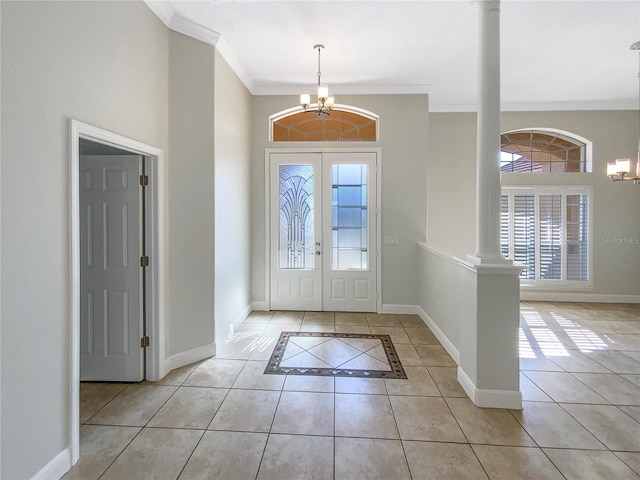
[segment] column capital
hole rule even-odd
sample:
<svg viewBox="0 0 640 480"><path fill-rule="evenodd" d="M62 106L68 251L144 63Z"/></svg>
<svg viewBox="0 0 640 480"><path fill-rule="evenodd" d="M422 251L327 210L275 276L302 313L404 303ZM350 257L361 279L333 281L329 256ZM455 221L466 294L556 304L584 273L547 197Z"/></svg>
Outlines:
<svg viewBox="0 0 640 480"><path fill-rule="evenodd" d="M500 0L473 0L472 3L487 12L492 11L500 11Z"/></svg>

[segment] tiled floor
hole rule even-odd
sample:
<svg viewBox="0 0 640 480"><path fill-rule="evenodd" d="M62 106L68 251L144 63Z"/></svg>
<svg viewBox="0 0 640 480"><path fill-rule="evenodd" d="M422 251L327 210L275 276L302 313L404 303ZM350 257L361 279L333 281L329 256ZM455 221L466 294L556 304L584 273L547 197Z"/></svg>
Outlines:
<svg viewBox="0 0 640 480"><path fill-rule="evenodd" d="M523 411L478 409L466 397L456 380L456 365L418 316L316 313L254 312L217 357L173 371L162 382L137 384L81 384L81 460L64 478L107 479L169 478L262 479L510 479L621 479L640 478L640 305L540 303L521 304L521 389L525 399ZM266 363L282 330L390 334L409 378L404 380L263 375Z"/></svg>

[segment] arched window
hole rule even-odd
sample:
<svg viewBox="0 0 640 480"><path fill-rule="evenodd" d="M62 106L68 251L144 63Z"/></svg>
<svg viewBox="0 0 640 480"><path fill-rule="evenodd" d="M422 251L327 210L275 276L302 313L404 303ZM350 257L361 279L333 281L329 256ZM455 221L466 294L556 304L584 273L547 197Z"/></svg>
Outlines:
<svg viewBox="0 0 640 480"><path fill-rule="evenodd" d="M501 135L501 172L541 172L552 173L587 172L591 170L590 159L590 142L567 132L558 131L547 129L530 129L508 132Z"/></svg>
<svg viewBox="0 0 640 480"><path fill-rule="evenodd" d="M304 112L298 107L280 112L271 116L270 140L275 141L376 141L378 130L378 116L364 110L344 105L336 105L330 115L317 115L312 111Z"/></svg>

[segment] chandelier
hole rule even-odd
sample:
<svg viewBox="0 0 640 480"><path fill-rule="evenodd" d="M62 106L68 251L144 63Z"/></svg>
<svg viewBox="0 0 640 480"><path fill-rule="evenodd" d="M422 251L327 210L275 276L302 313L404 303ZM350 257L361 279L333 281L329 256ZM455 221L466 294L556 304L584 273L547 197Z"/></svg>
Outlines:
<svg viewBox="0 0 640 480"><path fill-rule="evenodd" d="M333 108L335 101L334 96L329 94L328 84L321 84L321 66L320 62L321 54L321 50L324 49L324 45L318 44L312 48L317 49L318 53L317 89L317 103L315 109L311 109L311 96L310 92L305 91L300 94L300 105L304 110L306 112L313 112L317 115L329 115Z"/></svg>
<svg viewBox="0 0 640 480"><path fill-rule="evenodd" d="M639 118L638 147L638 153L637 162L635 168L632 167L632 163L630 158L626 158L618 159L613 162L607 164L607 176L613 181L633 181L634 184L640 184L640 117ZM640 40L630 46L631 50L640 50ZM640 116L640 70L638 74L639 84L639 106L638 111ZM635 170L635 174L634 176L633 170Z"/></svg>

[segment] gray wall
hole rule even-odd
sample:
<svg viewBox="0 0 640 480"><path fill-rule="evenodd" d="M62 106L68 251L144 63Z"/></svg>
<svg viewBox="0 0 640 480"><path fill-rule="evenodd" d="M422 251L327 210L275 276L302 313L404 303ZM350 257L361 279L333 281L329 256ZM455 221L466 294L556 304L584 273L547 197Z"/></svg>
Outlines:
<svg viewBox="0 0 640 480"><path fill-rule="evenodd" d="M178 33L170 32L169 61L169 112L170 140L169 161L167 174L169 203L169 291L167 337L167 357L214 342L214 188L214 75L215 49L211 46Z"/></svg>
<svg viewBox="0 0 640 480"><path fill-rule="evenodd" d="M215 334L218 342L222 341L229 332L229 325L235 322L234 328L244 319L243 315L248 313L251 301L250 290L251 286L250 281L251 236L250 227L250 200L252 193L250 187L250 141L251 95L218 52L215 58L215 218Z"/></svg>
<svg viewBox="0 0 640 480"><path fill-rule="evenodd" d="M637 207L640 197L640 187L629 184L612 183L606 176L606 163L620 157L634 157L637 151L638 117L635 111L581 111L577 112L504 112L501 118L502 131L525 128L546 127L567 131L583 137L593 142L593 173L581 174L502 174L502 184L557 184L590 185L593 189L593 291L575 292L608 295L640 295L640 245L632 243L616 243L607 239L640 237L640 212ZM475 172L476 126L474 113L431 113L430 118L430 142L427 184L427 205L428 211L427 242L429 246L447 254L462 257L475 251Z"/></svg>
<svg viewBox="0 0 640 480"><path fill-rule="evenodd" d="M2 167L2 284L2 400L1 477L9 479L31 477L69 445L70 364L69 344L70 328L69 287L69 119L74 118L167 150L168 132L168 31L143 3L122 2L3 2L1 7Z"/></svg>
<svg viewBox="0 0 640 480"><path fill-rule="evenodd" d="M379 146L382 150L382 207L381 218L382 236L400 236L400 246L381 246L382 258L382 304L387 305L416 305L418 301L418 266L416 260L416 242L424 240L426 225L426 199L425 184L427 153L428 116L428 95L340 95L337 99L338 103L356 106L380 115L379 142L367 142L367 146ZM358 142L324 142L317 144L310 142L268 142L268 116L296 105L297 97L279 96L260 96L253 99L253 120L251 184L253 193L252 202L252 292L254 302L265 302L265 244L268 232L264 217L265 187L265 148L307 147L311 146L336 147L358 146Z"/></svg>

